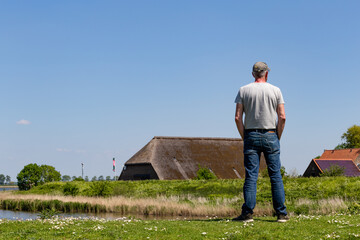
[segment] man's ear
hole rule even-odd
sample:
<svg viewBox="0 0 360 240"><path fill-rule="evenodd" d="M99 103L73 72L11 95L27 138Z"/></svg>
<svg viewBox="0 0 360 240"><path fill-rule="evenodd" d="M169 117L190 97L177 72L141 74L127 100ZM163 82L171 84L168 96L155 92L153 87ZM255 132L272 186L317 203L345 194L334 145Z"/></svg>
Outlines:
<svg viewBox="0 0 360 240"><path fill-rule="evenodd" d="M268 76L268 71L266 71L265 75L265 79L267 82Z"/></svg>

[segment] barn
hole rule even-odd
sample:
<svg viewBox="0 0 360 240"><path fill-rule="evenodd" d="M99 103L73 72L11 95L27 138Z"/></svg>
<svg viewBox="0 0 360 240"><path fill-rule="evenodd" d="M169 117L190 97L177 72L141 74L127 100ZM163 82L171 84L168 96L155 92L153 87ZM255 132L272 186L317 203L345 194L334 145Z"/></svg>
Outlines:
<svg viewBox="0 0 360 240"><path fill-rule="evenodd" d="M213 138L191 137L160 137L158 136L154 138L126 162L118 180L134 180L157 179L161 180L184 179L192 179L195 177L199 167L207 168L212 172L220 179L233 179L244 178L245 172L243 162L243 140L235 138ZM263 155L260 162L260 171L266 168L266 164Z"/></svg>
<svg viewBox="0 0 360 240"><path fill-rule="evenodd" d="M360 148L355 149L350 149L328 150L324 150L324 152L319 159L312 159L308 167L305 171L303 175L305 177L311 177L319 176L324 170L328 169L333 165L335 165L344 168L344 176L360 176Z"/></svg>

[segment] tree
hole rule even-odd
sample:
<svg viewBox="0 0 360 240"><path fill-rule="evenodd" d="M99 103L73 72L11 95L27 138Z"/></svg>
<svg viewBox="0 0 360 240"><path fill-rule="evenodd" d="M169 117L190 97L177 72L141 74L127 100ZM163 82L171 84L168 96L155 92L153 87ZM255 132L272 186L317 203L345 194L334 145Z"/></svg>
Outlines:
<svg viewBox="0 0 360 240"><path fill-rule="evenodd" d="M103 175L101 175L98 177L98 181L103 181L104 179Z"/></svg>
<svg viewBox="0 0 360 240"><path fill-rule="evenodd" d="M97 177L95 176L90 180L93 181L97 181Z"/></svg>
<svg viewBox="0 0 360 240"><path fill-rule="evenodd" d="M106 181L111 181L112 180L111 176L106 176Z"/></svg>
<svg viewBox="0 0 360 240"><path fill-rule="evenodd" d="M17 176L19 190L28 190L32 188L33 186L37 186L39 183L41 179L42 172L41 167L36 164L28 164L23 168Z"/></svg>
<svg viewBox="0 0 360 240"><path fill-rule="evenodd" d="M87 176L86 175L84 180L87 182L89 181L89 177Z"/></svg>
<svg viewBox="0 0 360 240"><path fill-rule="evenodd" d="M5 180L8 185L11 183L11 177L8 175L6 175L6 180Z"/></svg>
<svg viewBox="0 0 360 240"><path fill-rule="evenodd" d="M67 182L71 180L71 177L68 175L63 175L62 177L62 181L65 182Z"/></svg>
<svg viewBox="0 0 360 240"><path fill-rule="evenodd" d="M42 172L41 177L41 183L57 181L59 181L61 180L61 176L60 172L56 171L54 167L53 166L45 165L41 165L40 167Z"/></svg>
<svg viewBox="0 0 360 240"><path fill-rule="evenodd" d="M4 174L0 174L0 185L4 185L5 181L6 178L5 178Z"/></svg>
<svg viewBox="0 0 360 240"><path fill-rule="evenodd" d="M34 186L40 185L47 182L55 181L59 181L61 178L60 172L56 171L54 167L47 165L42 165L40 166L36 164L28 164L23 168L17 176L19 190L28 190L32 188Z"/></svg>
<svg viewBox="0 0 360 240"><path fill-rule="evenodd" d="M357 148L360 148L360 126L354 125L352 127L348 128L347 132L344 133L341 137L341 138L344 142L338 145L337 145L335 149Z"/></svg>

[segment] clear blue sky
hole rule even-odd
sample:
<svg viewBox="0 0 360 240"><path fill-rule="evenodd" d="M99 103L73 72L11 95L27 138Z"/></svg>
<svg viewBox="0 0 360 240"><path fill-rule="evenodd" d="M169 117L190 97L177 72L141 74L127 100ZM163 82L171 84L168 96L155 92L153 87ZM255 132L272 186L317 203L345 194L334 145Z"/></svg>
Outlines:
<svg viewBox="0 0 360 240"><path fill-rule="evenodd" d="M282 141L282 163L288 171L295 169L302 174L312 158L323 153L323 149L331 149L341 142L341 136L351 125L360 124L359 102L360 36L360 1L230 1L192 0L174 1L170 0L102 1L7 1L0 3L0 83L0 153L1 173L11 176L13 181L24 165L31 163L52 165L64 175L81 176L81 162L85 164L85 174L91 178L95 175L113 176L111 158L116 157L118 176L124 163L154 136L225 137L239 137L234 121L234 99L240 86L252 82L251 69L255 61L266 61L271 69L269 82L281 88L286 104L287 121Z"/></svg>

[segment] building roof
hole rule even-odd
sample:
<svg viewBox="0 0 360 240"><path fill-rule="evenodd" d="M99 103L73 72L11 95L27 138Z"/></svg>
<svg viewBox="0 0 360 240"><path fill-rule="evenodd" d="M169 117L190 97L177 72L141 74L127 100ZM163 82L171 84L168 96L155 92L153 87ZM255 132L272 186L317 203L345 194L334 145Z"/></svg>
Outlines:
<svg viewBox="0 0 360 240"><path fill-rule="evenodd" d="M336 159L341 160L346 159L350 159L354 161L359 157L360 153L360 148L354 148L352 149L348 149L330 150L324 150L324 152L321 156L320 159L325 159L334 160Z"/></svg>
<svg viewBox="0 0 360 240"><path fill-rule="evenodd" d="M151 164L158 175L159 179L185 179L194 178L200 166L210 169L218 178L227 179L244 177L245 173L243 163L243 140L236 138L219 138L187 137L160 137L155 137L125 163L126 166L140 164ZM263 160L260 167L262 170L265 166L265 161Z"/></svg>
<svg viewBox="0 0 360 240"><path fill-rule="evenodd" d="M359 169L355 164L352 159L345 159L341 160L337 159L313 159L313 160L322 172L327 169L329 169L332 165L336 165L344 168L344 175L347 176L360 176L360 171Z"/></svg>

